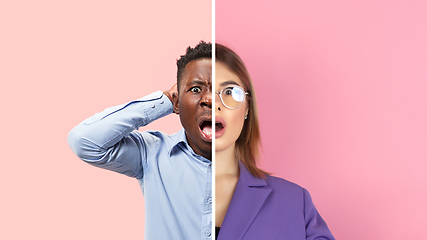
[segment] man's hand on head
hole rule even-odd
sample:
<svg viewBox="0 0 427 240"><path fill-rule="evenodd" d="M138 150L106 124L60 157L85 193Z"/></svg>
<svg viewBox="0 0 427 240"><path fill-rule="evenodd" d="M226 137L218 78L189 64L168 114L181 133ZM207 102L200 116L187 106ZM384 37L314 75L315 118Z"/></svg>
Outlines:
<svg viewBox="0 0 427 240"><path fill-rule="evenodd" d="M172 103L174 102L173 98L175 94L175 98L178 98L177 84L175 83L172 87L172 88L168 90L163 92L169 99ZM175 110L174 108L174 113L178 114L179 113L175 111Z"/></svg>

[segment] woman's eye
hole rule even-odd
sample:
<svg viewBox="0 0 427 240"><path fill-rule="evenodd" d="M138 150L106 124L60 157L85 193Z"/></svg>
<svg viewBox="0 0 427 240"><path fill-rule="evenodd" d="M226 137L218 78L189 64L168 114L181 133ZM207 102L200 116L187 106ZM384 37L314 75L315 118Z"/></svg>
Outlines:
<svg viewBox="0 0 427 240"><path fill-rule="evenodd" d="M191 90L189 91L196 93L201 92L201 88L199 87L193 87L189 89Z"/></svg>
<svg viewBox="0 0 427 240"><path fill-rule="evenodd" d="M223 94L227 95L231 95L232 93L232 88L226 88L225 90L224 88Z"/></svg>

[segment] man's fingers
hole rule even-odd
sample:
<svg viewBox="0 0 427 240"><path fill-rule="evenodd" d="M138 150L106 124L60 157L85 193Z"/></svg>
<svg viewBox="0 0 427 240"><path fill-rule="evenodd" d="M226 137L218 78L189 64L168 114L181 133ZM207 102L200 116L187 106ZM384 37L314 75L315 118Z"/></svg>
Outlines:
<svg viewBox="0 0 427 240"><path fill-rule="evenodd" d="M169 99L172 103L174 106L174 113L179 114L178 111L178 96L177 85L176 83L168 90L163 92Z"/></svg>

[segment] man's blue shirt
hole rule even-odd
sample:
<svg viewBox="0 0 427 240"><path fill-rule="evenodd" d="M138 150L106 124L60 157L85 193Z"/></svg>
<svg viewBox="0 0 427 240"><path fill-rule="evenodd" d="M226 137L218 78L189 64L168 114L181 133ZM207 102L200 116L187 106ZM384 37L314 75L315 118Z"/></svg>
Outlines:
<svg viewBox="0 0 427 240"><path fill-rule="evenodd" d="M211 229L212 225L212 162L194 152L187 142L184 129L172 135L168 135L159 131L137 132L136 129L173 112L172 104L167 96L159 91L129 103L107 109L87 119L74 128L69 134L68 139L69 144L74 153L83 160L95 166L114 171L138 179L145 199L145 239L149 240L154 239L212 239Z"/></svg>

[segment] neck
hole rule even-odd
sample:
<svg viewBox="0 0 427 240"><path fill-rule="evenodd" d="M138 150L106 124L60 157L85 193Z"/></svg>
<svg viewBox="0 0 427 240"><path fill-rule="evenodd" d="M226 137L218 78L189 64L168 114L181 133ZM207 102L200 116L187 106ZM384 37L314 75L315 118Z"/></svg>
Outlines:
<svg viewBox="0 0 427 240"><path fill-rule="evenodd" d="M216 151L215 162L215 174L216 176L227 175L238 176L239 174L239 165L237 159L236 161L235 153L235 149L234 145L222 151Z"/></svg>

